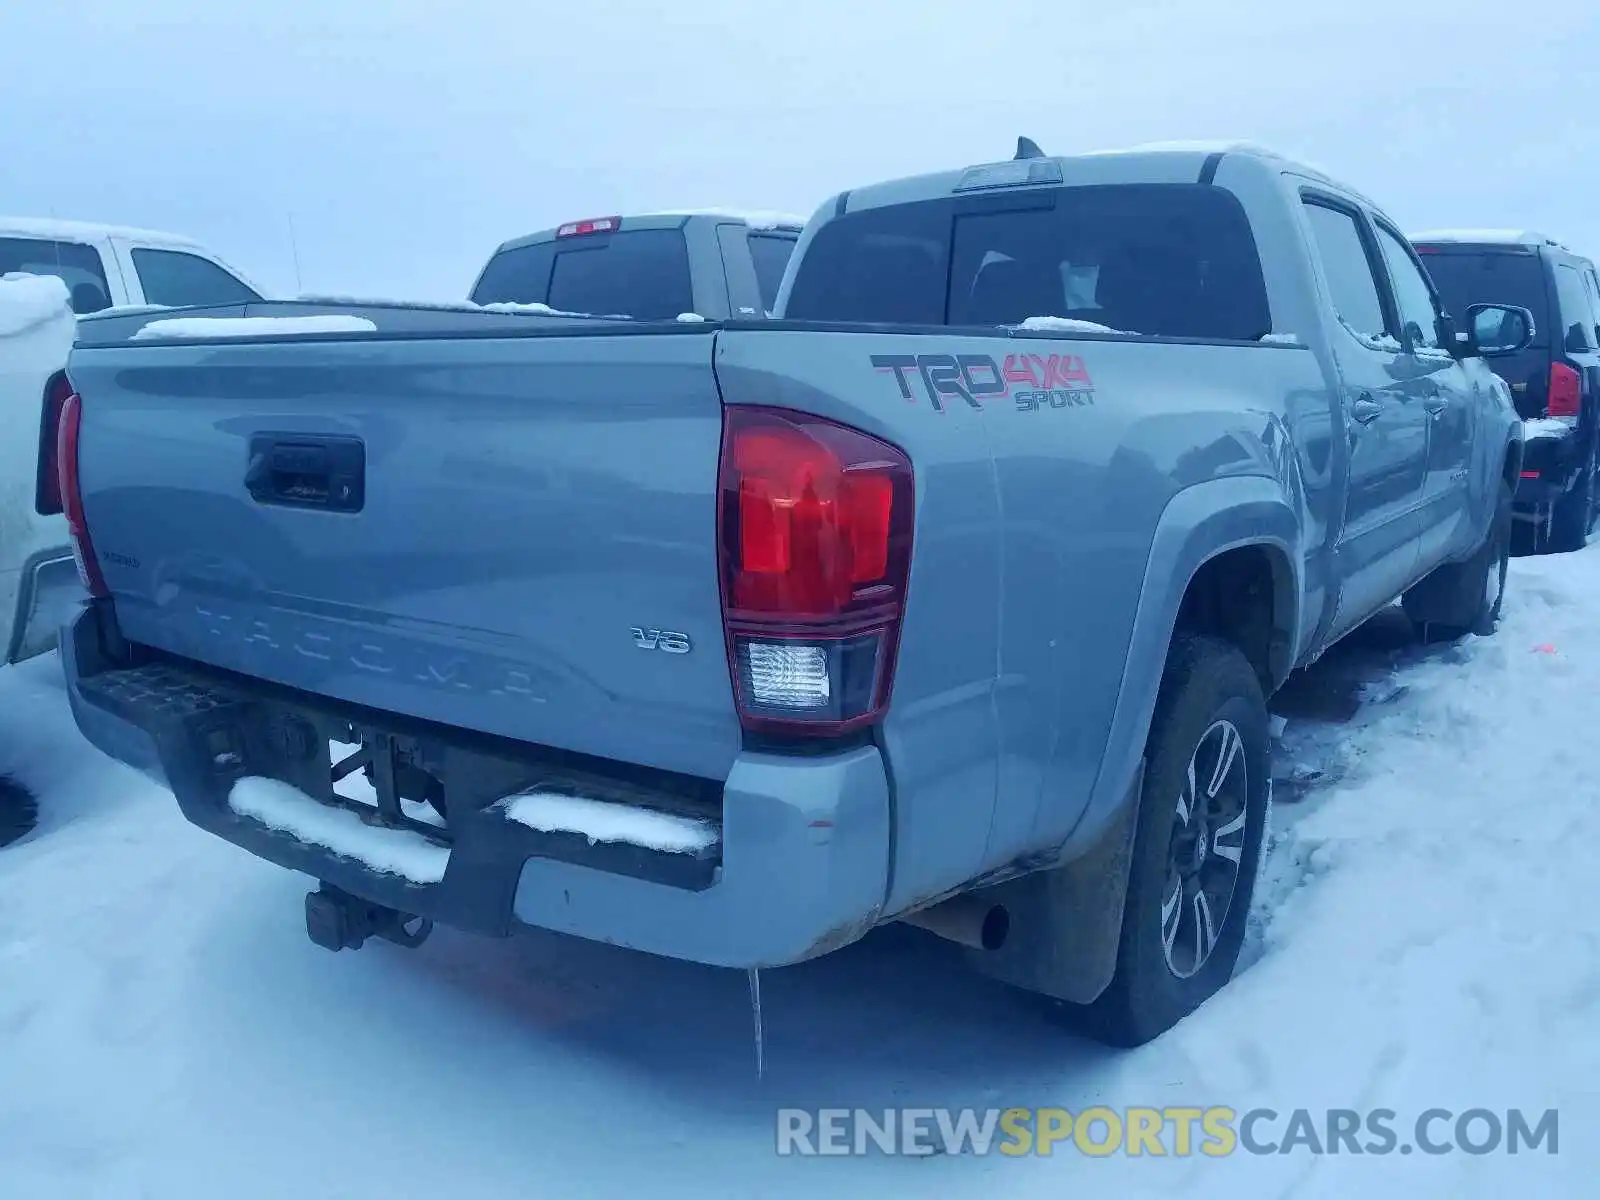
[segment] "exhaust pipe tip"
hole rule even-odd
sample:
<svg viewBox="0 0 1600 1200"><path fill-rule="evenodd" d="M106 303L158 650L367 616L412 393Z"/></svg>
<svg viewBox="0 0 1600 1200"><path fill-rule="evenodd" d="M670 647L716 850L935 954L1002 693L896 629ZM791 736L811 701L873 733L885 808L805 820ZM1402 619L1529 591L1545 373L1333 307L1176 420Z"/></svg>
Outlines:
<svg viewBox="0 0 1600 1200"><path fill-rule="evenodd" d="M946 940L974 949L990 952L1000 949L1009 936L1010 916L1005 906L985 901L969 895L959 895L950 899L900 918L901 922L924 930Z"/></svg>
<svg viewBox="0 0 1600 1200"><path fill-rule="evenodd" d="M985 913L979 929L979 948L985 951L995 951L1001 947L1009 935L1010 920L1008 911L1003 905L991 905Z"/></svg>

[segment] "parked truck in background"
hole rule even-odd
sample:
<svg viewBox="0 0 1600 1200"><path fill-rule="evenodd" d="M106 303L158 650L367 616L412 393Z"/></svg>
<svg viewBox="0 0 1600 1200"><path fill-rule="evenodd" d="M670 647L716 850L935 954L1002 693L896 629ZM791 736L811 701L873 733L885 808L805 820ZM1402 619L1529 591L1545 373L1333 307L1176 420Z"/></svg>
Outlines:
<svg viewBox="0 0 1600 1200"><path fill-rule="evenodd" d="M1520 352L1495 359L1495 370L1509 385L1519 414L1525 419L1527 447L1516 493L1516 517L1532 530L1534 547L1542 551L1572 551L1585 546L1600 508L1600 309L1600 283L1592 261L1546 235L1534 231L1469 229L1419 233L1411 236L1446 306L1459 324L1470 306L1489 298L1520 305L1533 313L1534 336ZM1479 330L1483 336L1496 336L1496 330Z"/></svg>
<svg viewBox="0 0 1600 1200"><path fill-rule="evenodd" d="M0 455L0 653L8 663L51 650L65 613L81 598L52 466L41 472L39 464L53 462L48 450L67 391L64 369L75 332L73 317L115 309L221 304L260 299L260 293L235 270L193 240L163 232L77 222L0 216L0 413L6 430L4 455Z"/></svg>
<svg viewBox="0 0 1600 1200"><path fill-rule="evenodd" d="M1523 426L1483 355L1519 353L1532 330L1526 309L1473 306L1462 343L1408 243L1374 203L1324 175L1251 147L1175 148L1052 159L1024 141L1015 160L846 191L820 208L801 234L769 320L511 322L498 313L435 312L361 332L143 339L138 316L84 323L59 434L61 487L94 598L63 636L73 712L90 742L168 782L189 821L319 883L304 913L313 941L336 950L379 937L414 946L436 922L495 936L528 924L703 963L762 969L812 958L901 919L965 945L979 970L1062 1003L1095 1037L1135 1045L1170 1027L1226 983L1243 940L1269 799L1267 695L1395 597L1434 637L1492 632L1503 592Z"/></svg>
<svg viewBox="0 0 1600 1200"><path fill-rule="evenodd" d="M0 216L0 275L15 273L58 276L67 286L73 312L82 316L112 308L141 306L184 307L245 303L262 299L262 293L235 268L192 239L171 233L81 222Z"/></svg>
<svg viewBox="0 0 1600 1200"><path fill-rule="evenodd" d="M636 216L613 216L575 221L507 242L495 251L472 288L470 300L477 305L538 305L569 313L622 316L646 320L670 320L689 314L712 320L760 318L771 311L783 274L804 220L782 214L707 210Z"/></svg>

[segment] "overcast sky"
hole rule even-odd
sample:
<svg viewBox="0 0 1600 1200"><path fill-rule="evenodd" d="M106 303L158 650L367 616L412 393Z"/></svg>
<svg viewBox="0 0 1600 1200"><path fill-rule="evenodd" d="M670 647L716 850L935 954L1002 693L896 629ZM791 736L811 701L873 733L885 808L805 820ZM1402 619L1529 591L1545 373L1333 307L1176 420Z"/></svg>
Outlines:
<svg viewBox="0 0 1600 1200"><path fill-rule="evenodd" d="M831 192L883 178L1009 157L1019 133L1056 153L1175 138L1247 137L1308 159L1370 194L1406 227L1532 225L1600 255L1600 6L1586 0L1341 0L1135 0L1126 4L1005 0L675 0L359 0L0 0L0 212L142 225L194 235L279 295L296 291L295 242L303 289L426 299L463 298L488 251L504 239L573 218L681 206L723 205L809 212Z"/></svg>

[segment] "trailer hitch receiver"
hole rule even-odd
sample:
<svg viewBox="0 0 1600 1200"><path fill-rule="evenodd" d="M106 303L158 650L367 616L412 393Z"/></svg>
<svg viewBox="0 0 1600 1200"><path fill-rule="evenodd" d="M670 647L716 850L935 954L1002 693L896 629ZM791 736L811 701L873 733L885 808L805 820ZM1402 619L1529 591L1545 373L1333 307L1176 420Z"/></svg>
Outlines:
<svg viewBox="0 0 1600 1200"><path fill-rule="evenodd" d="M419 947L432 932L434 922L369 902L324 882L317 891L306 894L305 911L307 932L312 942L328 950L360 949L369 938L377 937L408 948Z"/></svg>

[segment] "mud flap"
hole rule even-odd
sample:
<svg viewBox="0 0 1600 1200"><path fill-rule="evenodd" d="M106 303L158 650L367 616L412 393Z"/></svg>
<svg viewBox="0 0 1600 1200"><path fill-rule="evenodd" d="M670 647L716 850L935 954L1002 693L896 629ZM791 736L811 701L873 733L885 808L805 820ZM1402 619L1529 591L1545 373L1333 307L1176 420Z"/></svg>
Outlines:
<svg viewBox="0 0 1600 1200"><path fill-rule="evenodd" d="M996 951L967 951L969 963L980 973L1030 992L1075 1004L1090 1004L1106 989L1115 974L1125 899L1144 775L1142 759L1130 790L1098 841L1083 855L1067 863L983 890L983 897L1006 908L1011 923L1005 943Z"/></svg>
<svg viewBox="0 0 1600 1200"><path fill-rule="evenodd" d="M86 598L70 549L57 548L37 552L30 556L19 571L15 610L11 621L9 642L3 647L6 663L20 663L47 653L57 648L59 628L69 622Z"/></svg>

